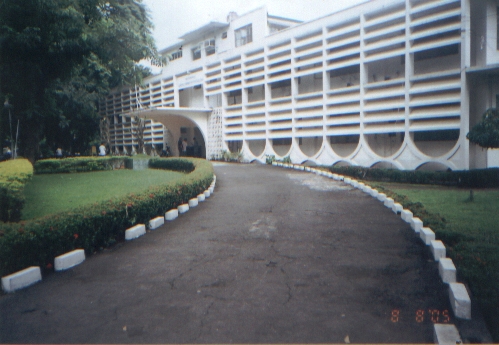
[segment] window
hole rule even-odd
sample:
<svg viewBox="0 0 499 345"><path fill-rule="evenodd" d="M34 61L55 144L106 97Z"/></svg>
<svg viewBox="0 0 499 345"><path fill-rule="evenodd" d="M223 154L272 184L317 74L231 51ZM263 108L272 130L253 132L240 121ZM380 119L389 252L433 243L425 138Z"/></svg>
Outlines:
<svg viewBox="0 0 499 345"><path fill-rule="evenodd" d="M215 43L215 39L209 39L204 42L205 52L207 56L214 54L216 51Z"/></svg>
<svg viewBox="0 0 499 345"><path fill-rule="evenodd" d="M436 130L434 131L428 131L414 132L414 141L455 141L459 139L460 130Z"/></svg>
<svg viewBox="0 0 499 345"><path fill-rule="evenodd" d="M453 55L459 54L459 44L454 44L452 45L435 48L430 49L416 52L414 55L414 61L420 61L428 59L443 57Z"/></svg>
<svg viewBox="0 0 499 345"><path fill-rule="evenodd" d="M242 91L240 90L233 90L228 93L228 97L227 99L229 107L230 105L234 105L241 104L242 102Z"/></svg>
<svg viewBox="0 0 499 345"><path fill-rule="evenodd" d="M252 24L250 24L235 30L235 46L238 47L252 42Z"/></svg>
<svg viewBox="0 0 499 345"><path fill-rule="evenodd" d="M288 28L288 26L275 24L269 24L269 30L270 34L283 30L287 28Z"/></svg>
<svg viewBox="0 0 499 345"><path fill-rule="evenodd" d="M279 138L277 139L273 139L273 145L291 145L291 138Z"/></svg>
<svg viewBox="0 0 499 345"><path fill-rule="evenodd" d="M226 39L227 37L227 32L223 32L222 35L222 39Z"/></svg>
<svg viewBox="0 0 499 345"><path fill-rule="evenodd" d="M192 54L193 60L196 60L201 58L201 47L199 46L195 46L197 47L192 48Z"/></svg>
<svg viewBox="0 0 499 345"><path fill-rule="evenodd" d="M171 54L170 61L172 61L178 59L182 57L182 50L180 50Z"/></svg>

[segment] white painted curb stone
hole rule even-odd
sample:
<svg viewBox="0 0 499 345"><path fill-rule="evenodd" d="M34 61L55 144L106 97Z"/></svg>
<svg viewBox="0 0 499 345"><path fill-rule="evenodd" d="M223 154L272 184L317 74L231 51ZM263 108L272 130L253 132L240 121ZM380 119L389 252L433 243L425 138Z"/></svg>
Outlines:
<svg viewBox="0 0 499 345"><path fill-rule="evenodd" d="M449 345L462 344L462 340L456 327L452 324L434 324L434 343L441 345Z"/></svg>
<svg viewBox="0 0 499 345"><path fill-rule="evenodd" d="M427 227L423 227L420 232L420 236L421 240L426 244L424 245L430 245L431 243L431 241L435 240L435 234L431 229Z"/></svg>
<svg viewBox="0 0 499 345"><path fill-rule="evenodd" d="M205 195L203 194L199 194L197 197L198 201L201 202L205 201Z"/></svg>
<svg viewBox="0 0 499 345"><path fill-rule="evenodd" d="M42 280L40 266L33 266L1 278L2 289L6 292L12 292L29 286L37 282Z"/></svg>
<svg viewBox="0 0 499 345"><path fill-rule="evenodd" d="M178 206L178 210L179 214L181 214L186 213L189 209L189 205L187 204L183 204Z"/></svg>
<svg viewBox="0 0 499 345"><path fill-rule="evenodd" d="M410 223L411 223L411 219L413 218L413 214L410 210L404 209L401 213L401 217L405 222Z"/></svg>
<svg viewBox="0 0 499 345"><path fill-rule="evenodd" d="M471 320L471 301L465 286L460 283L449 283L449 295L452 309L453 309L455 317L463 319Z"/></svg>
<svg viewBox="0 0 499 345"><path fill-rule="evenodd" d="M73 267L78 265L85 261L85 253L83 249L78 249L59 256L55 258L54 263L54 267L55 271L59 271L66 270Z"/></svg>
<svg viewBox="0 0 499 345"><path fill-rule="evenodd" d="M144 224L138 224L130 228L125 231L125 239L128 240L132 240L141 236L145 234L146 233L146 229Z"/></svg>
<svg viewBox="0 0 499 345"><path fill-rule="evenodd" d="M204 192L205 198L209 198L211 194L212 193L208 190L207 190L205 191Z"/></svg>
<svg viewBox="0 0 499 345"><path fill-rule="evenodd" d="M384 202L386 199L387 198L385 194L383 193L378 193L377 198L379 201Z"/></svg>
<svg viewBox="0 0 499 345"><path fill-rule="evenodd" d="M441 258L439 261L439 267L438 265L439 274L441 278L444 283L455 283L456 281L456 268L454 264L453 263L452 259L448 258Z"/></svg>
<svg viewBox="0 0 499 345"><path fill-rule="evenodd" d="M177 218L179 214L178 209L171 209L165 213L165 220L170 221L171 221Z"/></svg>
<svg viewBox="0 0 499 345"><path fill-rule="evenodd" d="M150 220L149 223L149 229L153 230L156 229L164 224L165 218L163 217L157 217L155 218Z"/></svg>
<svg viewBox="0 0 499 345"><path fill-rule="evenodd" d="M311 170L311 168L309 167L305 167L305 171L310 172Z"/></svg>
<svg viewBox="0 0 499 345"><path fill-rule="evenodd" d="M423 222L418 218L417 217L413 217L410 222L411 226L412 229L417 233L419 233L423 226Z"/></svg>
<svg viewBox="0 0 499 345"><path fill-rule="evenodd" d="M195 198L193 198L188 201L188 204L190 208L198 206L198 201L197 197Z"/></svg>
<svg viewBox="0 0 499 345"><path fill-rule="evenodd" d="M435 261L439 262L441 258L445 258L446 256L446 249L442 241L438 240L432 240L430 244L431 250Z"/></svg>
<svg viewBox="0 0 499 345"><path fill-rule="evenodd" d="M392 208L394 204L394 200L391 198L386 198L384 202L384 206L388 208L392 209Z"/></svg>
<svg viewBox="0 0 499 345"><path fill-rule="evenodd" d="M392 211L396 214L401 214L402 210L403 210L403 206L399 203L394 203L394 205L392 207Z"/></svg>

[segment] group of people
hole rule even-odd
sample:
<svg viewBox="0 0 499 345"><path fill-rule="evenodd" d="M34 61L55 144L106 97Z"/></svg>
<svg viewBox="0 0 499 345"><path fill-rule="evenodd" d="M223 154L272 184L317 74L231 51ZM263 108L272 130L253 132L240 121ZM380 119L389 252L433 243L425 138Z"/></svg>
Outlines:
<svg viewBox="0 0 499 345"><path fill-rule="evenodd" d="M180 137L177 143L178 146L179 156L185 156L200 157L201 155L201 148L197 141L197 140L194 136L193 141L193 145L189 146L186 138L183 139Z"/></svg>
<svg viewBox="0 0 499 345"><path fill-rule="evenodd" d="M179 156L188 156L201 157L201 148L198 143L196 138L193 138L193 145L189 146L186 138L182 139L180 136L178 143ZM162 150L160 155L163 157L173 156L169 146L166 144ZM101 143L101 144L98 148L98 156L106 156L107 150L105 143ZM3 157L7 157L8 154L9 156L5 159L9 159L11 155L9 147L4 148ZM55 156L59 158L63 157L63 152L61 148L58 148L56 151ZM6 154L6 148L9 151Z"/></svg>

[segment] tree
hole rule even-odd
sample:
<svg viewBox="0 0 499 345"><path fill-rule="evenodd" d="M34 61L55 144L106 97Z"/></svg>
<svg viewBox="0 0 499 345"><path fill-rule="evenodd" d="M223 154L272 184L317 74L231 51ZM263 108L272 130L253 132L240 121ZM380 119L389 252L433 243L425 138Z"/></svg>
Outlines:
<svg viewBox="0 0 499 345"><path fill-rule="evenodd" d="M467 135L467 139L471 142L476 144L484 148L499 148L499 111L494 108L489 108L482 116L482 120L474 126L471 130Z"/></svg>
<svg viewBox="0 0 499 345"><path fill-rule="evenodd" d="M133 137L137 140L138 148L138 153L141 154L145 152L144 141L145 123L145 119L142 118L137 115L131 117L131 132Z"/></svg>
<svg viewBox="0 0 499 345"><path fill-rule="evenodd" d="M66 149L81 150L96 136L99 126L99 117L97 111L97 101L115 87L142 81L149 72L146 68L135 65L142 59L149 59L158 64L160 60L151 34L152 24L142 0L5 0L0 3L0 99L9 96L13 114L20 120L20 142L22 154L33 161L38 155L38 143L44 138L49 145L63 145Z"/></svg>

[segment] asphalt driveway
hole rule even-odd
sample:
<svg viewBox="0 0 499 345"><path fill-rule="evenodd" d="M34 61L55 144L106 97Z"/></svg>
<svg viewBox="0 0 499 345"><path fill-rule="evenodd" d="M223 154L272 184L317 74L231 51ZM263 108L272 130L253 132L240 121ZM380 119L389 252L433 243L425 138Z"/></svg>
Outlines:
<svg viewBox="0 0 499 345"><path fill-rule="evenodd" d="M433 321L454 322L446 288L440 281L436 267L428 252L407 224L373 198L342 183L304 172L287 170L260 165L216 165L217 183L215 192L209 199L176 220L140 238L93 255L77 268L44 277L43 282L15 293L0 296L0 343L240 343L388 343L393 342L418 343L433 342Z"/></svg>

